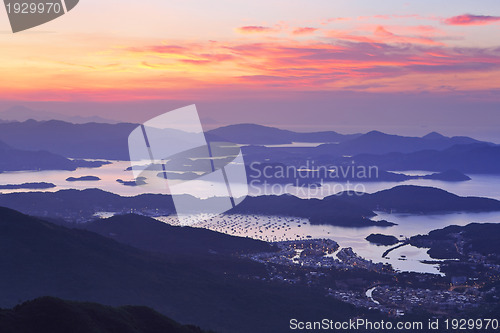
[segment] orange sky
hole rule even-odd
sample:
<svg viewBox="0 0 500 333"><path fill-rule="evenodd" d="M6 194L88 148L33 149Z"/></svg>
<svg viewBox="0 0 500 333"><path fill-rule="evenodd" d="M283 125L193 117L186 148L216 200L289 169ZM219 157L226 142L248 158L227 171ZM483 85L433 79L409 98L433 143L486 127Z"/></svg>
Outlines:
<svg viewBox="0 0 500 333"><path fill-rule="evenodd" d="M334 7L343 16L326 15L324 2L301 13L276 14L272 10L282 5L282 1L271 1L270 13L236 16L221 14L217 17L200 19L200 13L185 13L186 9L174 0L177 7L167 8L150 1L145 2L146 11L135 22L131 19L137 4L122 1L118 11L108 6L104 9L114 14L108 26L104 23L106 11L96 16L91 14L97 9L96 2L90 1L54 22L23 33L14 34L0 33L2 48L0 56L0 100L65 101L92 100L96 101L200 98L210 98L210 91L251 92L264 98L269 92L320 91L358 91L384 93L430 91L435 92L496 90L500 88L500 50L493 36L500 37L500 22L497 16L481 14L476 15L431 14L420 7L404 11L397 7L382 13L372 8L356 15L356 8L346 8L345 4ZM171 10L177 10L186 16L173 17ZM162 30L161 8L167 13Z"/></svg>

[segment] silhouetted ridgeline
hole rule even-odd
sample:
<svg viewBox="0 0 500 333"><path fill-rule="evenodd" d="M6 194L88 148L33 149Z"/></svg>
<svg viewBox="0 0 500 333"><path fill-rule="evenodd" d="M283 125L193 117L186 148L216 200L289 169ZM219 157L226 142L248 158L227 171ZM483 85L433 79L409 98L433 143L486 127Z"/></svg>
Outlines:
<svg viewBox="0 0 500 333"><path fill-rule="evenodd" d="M94 219L94 213L101 212L129 213L133 212L145 215L165 215L174 214L175 210L171 196L156 194L144 194L133 197L124 197L97 189L89 189L85 190L63 190L56 192L36 192L0 194L0 206L8 207L31 215L62 219L73 222L84 222ZM322 224L339 225L348 227L389 226L394 225L386 221L373 221L369 218L376 215L373 211L360 206L354 203L349 203L339 198L334 197L327 201L316 199L302 199L289 195L271 196L248 197L239 205L228 213L257 214L301 217L309 219L313 224ZM218 198L211 198L202 200L186 196L186 200L192 200L193 206L199 208L201 213L205 209L209 209Z"/></svg>
<svg viewBox="0 0 500 333"><path fill-rule="evenodd" d="M353 160L362 165L376 165L381 168L387 170L421 170L444 171L451 169L455 169L467 173L477 173L496 174L500 173L500 146L493 146L489 144L479 143L475 144L458 145L439 151L434 149L430 150L425 150L406 154L398 152L382 155L366 154L355 156Z"/></svg>
<svg viewBox="0 0 500 333"><path fill-rule="evenodd" d="M15 121L20 122L26 121L31 119L39 121L58 120L65 121L71 123L76 123L78 124L94 122L99 123L116 123L116 121L111 120L107 119L97 116L73 116L65 114L53 112L42 110L34 110L21 105L17 105L0 112L0 122L2 121L11 122Z"/></svg>
<svg viewBox="0 0 500 333"><path fill-rule="evenodd" d="M197 327L189 325L182 325L150 308L141 306L131 306L111 307L95 303L68 301L52 297L43 297L20 304L12 309L0 309L0 329L2 333L117 333L157 333L161 332L168 333L210 333Z"/></svg>
<svg viewBox="0 0 500 333"><path fill-rule="evenodd" d="M230 213L256 214L299 217L308 218L311 224L317 224L334 225L350 227L387 226L394 224L386 221L374 221L369 218L376 215L374 212L358 205L346 202L339 198L331 197L329 201L317 199L301 199L291 195L282 195L280 196L270 196L248 197L239 205L230 211Z"/></svg>
<svg viewBox="0 0 500 333"><path fill-rule="evenodd" d="M268 243L248 238L237 237L200 228L173 226L167 224L148 217L132 214L115 216L110 218L97 220L77 226L113 239L126 244L148 251L165 253L170 254L174 253L186 255L214 253L225 254L260 252L271 252L276 250Z"/></svg>
<svg viewBox="0 0 500 333"><path fill-rule="evenodd" d="M315 132L307 133L302 133L254 124L238 124L236 125L231 125L211 130L207 132L207 139L214 141L221 141L232 142L242 144L289 144L293 142L308 142L312 143L341 142L358 137L361 134L351 134L345 135L332 131Z"/></svg>
<svg viewBox="0 0 500 333"><path fill-rule="evenodd" d="M32 151L16 149L0 141L0 172L9 171L40 170L75 170L79 167L99 167L110 162L98 161L70 160L62 156L46 151Z"/></svg>
<svg viewBox="0 0 500 333"><path fill-rule="evenodd" d="M40 122L29 120L24 122L8 123L0 124L0 140L16 148L26 150L44 150L67 157L78 158L111 159L129 160L128 145L128 135L138 125L125 123L119 124L90 123L82 124L75 124L53 120Z"/></svg>
<svg viewBox="0 0 500 333"><path fill-rule="evenodd" d="M479 212L500 211L500 201L494 199L477 197L461 197L438 188L402 185L389 189L380 191L372 194L356 195L353 193L345 192L340 195L340 198L348 202L373 210L389 211L407 213L421 213L425 214L432 213L469 211L470 212ZM325 201L333 200L334 201L338 200L338 196L325 197Z"/></svg>
<svg viewBox="0 0 500 333"><path fill-rule="evenodd" d="M407 153L430 149L443 150L458 144L470 144L480 142L474 139L466 137L455 137L449 138L436 133L421 137L410 137L386 134L378 131L372 131L363 135L348 141L343 142L337 145L326 144L317 148L320 152L333 154L337 155L342 154L348 154L353 155L365 153L374 154L385 154L395 152Z"/></svg>
<svg viewBox="0 0 500 333"><path fill-rule="evenodd" d="M371 194L359 194L346 192L328 197L323 200L315 199L301 199L291 195L248 197L239 205L227 213L275 215L308 218L312 224L325 224L351 227L378 226L389 226L393 224L385 221L374 221L370 219L376 210L386 211L429 214L430 213L467 211L474 212L500 211L500 201L494 199L474 197L461 197L437 188L413 186L398 186L391 189L381 191ZM86 222L93 219L96 212L132 213L151 216L175 214L175 210L172 199L169 195L153 194L144 194L133 197L124 197L97 189L63 190L56 192L35 192L0 194L0 206L8 207L32 215L63 219L69 222ZM216 198L202 200L192 197L186 197L186 200L192 200L193 206L209 209Z"/></svg>

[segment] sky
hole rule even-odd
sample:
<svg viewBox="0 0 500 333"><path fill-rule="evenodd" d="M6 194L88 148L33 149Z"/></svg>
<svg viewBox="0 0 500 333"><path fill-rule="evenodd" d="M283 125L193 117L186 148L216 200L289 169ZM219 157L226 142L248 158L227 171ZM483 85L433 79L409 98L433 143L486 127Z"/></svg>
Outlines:
<svg viewBox="0 0 500 333"><path fill-rule="evenodd" d="M195 103L207 126L251 122L304 131L329 129L344 132L356 132L377 129L392 133L420 135L436 130L448 135L467 135L500 141L500 2L496 0L469 1L465 0L422 0L408 1L386 0L347 1L325 0L250 1L80 0L78 6L58 19L28 31L12 34L5 11L0 10L0 111L15 105L75 115L97 115L114 120L140 122L175 108Z"/></svg>

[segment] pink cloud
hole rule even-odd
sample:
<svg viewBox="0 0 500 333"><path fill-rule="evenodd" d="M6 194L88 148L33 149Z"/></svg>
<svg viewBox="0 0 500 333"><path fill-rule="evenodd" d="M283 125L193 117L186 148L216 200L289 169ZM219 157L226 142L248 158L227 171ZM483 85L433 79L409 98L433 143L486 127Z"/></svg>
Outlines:
<svg viewBox="0 0 500 333"><path fill-rule="evenodd" d="M490 24L495 22L500 21L500 16L473 15L469 14L463 14L465 15L456 16L445 19L443 22L448 25L483 25Z"/></svg>
<svg viewBox="0 0 500 333"><path fill-rule="evenodd" d="M348 17L333 17L335 18L330 18L322 21L321 23L322 25L326 25L333 22L344 21L349 21L352 19Z"/></svg>
<svg viewBox="0 0 500 333"><path fill-rule="evenodd" d="M236 28L238 32L246 34L259 33L266 33L275 32L279 30L277 29L272 27L262 26L243 26L243 27Z"/></svg>
<svg viewBox="0 0 500 333"><path fill-rule="evenodd" d="M292 34L297 35L301 35L312 34L319 29L315 28L309 27L301 27L299 28L295 28L297 29L293 30Z"/></svg>

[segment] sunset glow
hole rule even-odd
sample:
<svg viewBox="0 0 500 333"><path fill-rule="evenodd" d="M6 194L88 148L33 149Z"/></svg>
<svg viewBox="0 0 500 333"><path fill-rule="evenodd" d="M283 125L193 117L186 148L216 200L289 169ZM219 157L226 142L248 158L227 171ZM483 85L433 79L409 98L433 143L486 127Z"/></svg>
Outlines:
<svg viewBox="0 0 500 333"><path fill-rule="evenodd" d="M129 100L177 97L196 97L199 91L251 91L257 94L272 91L340 91L345 90L388 93L412 91L470 91L500 89L500 49L492 44L478 45L475 35L484 34L499 35L499 17L463 14L445 18L420 14L395 14L343 17L325 17L318 11L316 20L303 20L268 22L257 21L235 26L230 22L222 24L216 37L201 33L197 38L161 37L133 36L125 31L121 33L84 34L63 30L70 22L56 23L58 33L29 32L14 36L2 34L1 98L20 100ZM471 29L469 25L483 25L471 35L465 30L455 30L456 25ZM43 47L39 36L53 44L51 48Z"/></svg>

